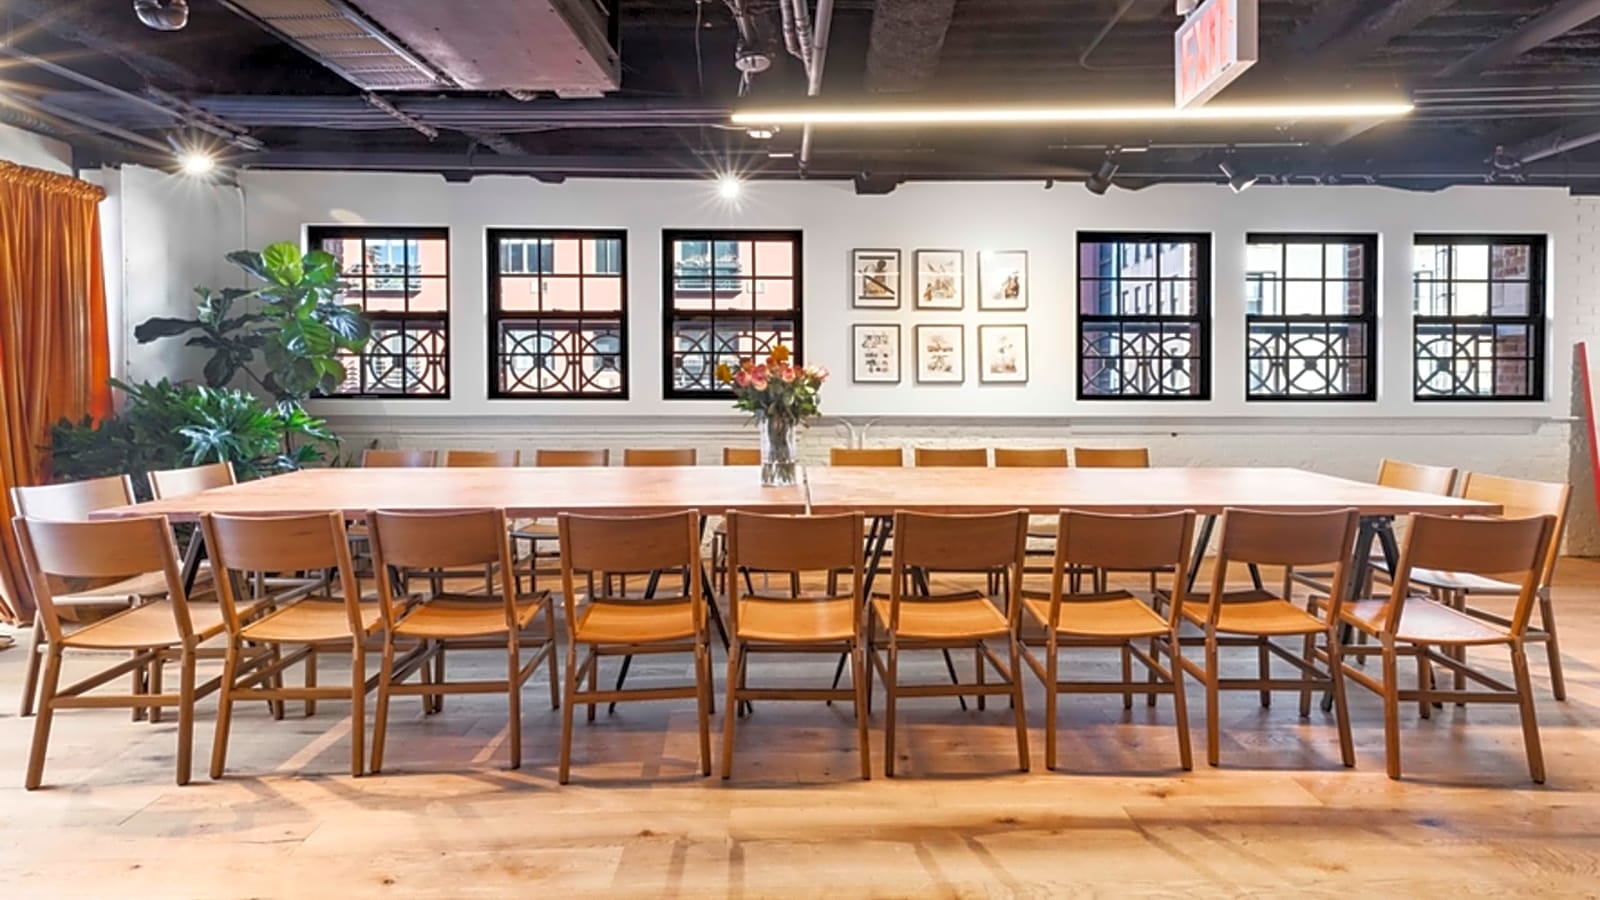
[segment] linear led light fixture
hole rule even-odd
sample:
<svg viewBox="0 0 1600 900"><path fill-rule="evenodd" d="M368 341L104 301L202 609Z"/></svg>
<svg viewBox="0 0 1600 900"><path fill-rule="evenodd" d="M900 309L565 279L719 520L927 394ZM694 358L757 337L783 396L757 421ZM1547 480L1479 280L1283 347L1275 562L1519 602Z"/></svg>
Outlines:
<svg viewBox="0 0 1600 900"><path fill-rule="evenodd" d="M1193 123L1249 121L1276 122L1299 120L1359 120L1395 118L1410 113L1414 107L1406 101L1324 104L1310 103L1298 104L1206 105L1189 108L1154 106L1104 107L901 107L897 108L841 107L752 109L733 113L732 123L743 126L774 125L879 126L946 125L1015 125L1079 123Z"/></svg>

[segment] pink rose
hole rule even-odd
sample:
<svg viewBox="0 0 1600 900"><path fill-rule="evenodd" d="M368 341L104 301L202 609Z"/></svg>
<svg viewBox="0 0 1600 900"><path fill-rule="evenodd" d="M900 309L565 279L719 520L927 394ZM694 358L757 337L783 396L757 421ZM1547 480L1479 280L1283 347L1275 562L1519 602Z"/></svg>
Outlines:
<svg viewBox="0 0 1600 900"><path fill-rule="evenodd" d="M742 369L735 374L734 381L737 386L742 388L750 385L752 379L750 373Z"/></svg>
<svg viewBox="0 0 1600 900"><path fill-rule="evenodd" d="M798 373L794 367L785 365L781 370L780 376L785 383L793 383L796 379Z"/></svg>
<svg viewBox="0 0 1600 900"><path fill-rule="evenodd" d="M768 380L764 374L758 374L751 379L751 387L758 391L765 391L768 387Z"/></svg>

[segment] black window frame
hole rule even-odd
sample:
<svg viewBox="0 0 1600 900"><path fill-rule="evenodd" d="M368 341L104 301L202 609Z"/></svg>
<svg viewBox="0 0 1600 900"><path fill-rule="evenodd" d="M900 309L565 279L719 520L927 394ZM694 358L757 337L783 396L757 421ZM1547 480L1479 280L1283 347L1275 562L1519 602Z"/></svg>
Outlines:
<svg viewBox="0 0 1600 900"><path fill-rule="evenodd" d="M1077 343L1076 395L1078 400L1094 402L1204 402L1212 399L1212 361L1213 307L1212 256L1213 234L1205 232L1104 231L1081 231L1076 234L1075 255L1076 275L1073 294ZM1086 281L1105 281L1097 274L1089 275L1083 271L1084 245L1092 243L1159 244L1168 243L1191 243L1195 244L1196 270L1193 279L1168 279L1173 280L1193 280L1196 286L1195 312L1190 316L1105 314L1084 314L1082 306L1083 287ZM1158 324L1195 324L1196 330L1198 391L1187 394L1110 393L1089 393L1085 391L1086 368L1083 350L1086 326L1098 323L1124 323L1129 321ZM1160 292L1160 253L1158 248L1154 253L1157 274L1148 280L1155 282L1158 296Z"/></svg>
<svg viewBox="0 0 1600 900"><path fill-rule="evenodd" d="M486 230L486 260L488 311L488 393L489 399L528 400L628 400L631 392L628 315L630 297L628 263L628 232L624 229L552 229L492 228ZM622 381L620 390L615 392L586 391L559 393L534 393L502 390L500 375L501 351L500 329L504 322L536 322L541 321L617 321L619 334L618 367ZM618 275L621 279L621 309L615 312L562 311L558 312L505 312L500 307L501 276L505 275L531 277L549 276L578 278L580 286L580 305L582 285L581 252L579 272L568 275L549 273L501 273L500 241L507 238L525 240L619 240Z"/></svg>
<svg viewBox="0 0 1600 900"><path fill-rule="evenodd" d="M793 364L804 365L804 232L799 229L663 229L662 234L662 387L664 400L727 400L734 396L731 388L687 390L676 387L674 376L674 325L678 319L713 319L792 322L793 339L789 346ZM778 311L759 310L717 311L713 309L677 311L675 307L674 244L680 241L707 241L712 248L715 241L787 241L792 244L794 303L792 310ZM715 277L715 263L713 259L713 281Z"/></svg>
<svg viewBox="0 0 1600 900"><path fill-rule="evenodd" d="M1412 398L1420 403L1541 403L1547 399L1546 375L1549 347L1549 331L1547 323L1548 261L1549 236L1542 233L1471 234L1467 233L1415 233L1411 244L1412 292L1410 306L1412 317L1411 361L1412 365ZM1423 243L1451 246L1488 246L1490 256L1490 269L1486 282L1491 305L1493 297L1493 252L1496 245L1526 246L1529 250L1528 305L1526 314L1516 316L1488 314L1483 316L1423 315L1416 308L1418 278L1415 266L1415 248ZM1461 325L1492 326L1498 324L1527 326L1530 339L1528 394L1422 394L1419 338L1423 327L1429 325ZM1448 273L1446 277L1428 279L1429 283L1449 285L1458 280ZM1521 283L1521 279L1514 281L1499 279L1500 283Z"/></svg>
<svg viewBox="0 0 1600 900"><path fill-rule="evenodd" d="M388 322L398 323L402 329L409 323L442 323L444 350L440 361L445 385L443 392L414 393L366 390L365 381L365 350L356 362L362 386L357 392L335 392L317 395L317 399L340 400L450 400L454 383L452 364L453 346L451 320L453 307L451 263L451 234L448 226L320 225L309 225L305 227L307 248L320 250L324 242L331 240L377 240L443 240L445 245L445 271L439 275L419 275L414 277L440 281L445 287L445 310L441 313L434 312L386 311L375 313L367 310L365 283L371 277L359 279L363 285L360 298L353 298L347 291L342 294L347 302L359 302L365 316L374 326Z"/></svg>
<svg viewBox="0 0 1600 900"><path fill-rule="evenodd" d="M1326 305L1326 286L1331 281L1361 281L1364 301L1362 314L1354 315L1328 315L1325 304L1323 315L1266 315L1249 313L1247 308L1245 319L1245 402L1314 402L1376 402L1379 379L1379 337L1377 316L1379 283L1378 235L1374 233L1325 233L1251 232L1246 235L1246 254L1250 245L1276 243L1284 245L1284 265L1278 283L1314 280L1323 286L1322 295ZM1366 377L1365 391L1321 394L1255 393L1251 390L1249 369L1253 359L1251 355L1251 326L1257 323L1286 325L1300 323L1329 326L1361 324L1367 328L1365 349ZM1326 268L1326 246L1339 244L1362 246L1364 264L1361 279L1328 279ZM1292 244L1322 246L1323 273L1319 279L1290 278L1286 276L1288 247ZM1251 279L1247 267L1245 287L1248 294Z"/></svg>

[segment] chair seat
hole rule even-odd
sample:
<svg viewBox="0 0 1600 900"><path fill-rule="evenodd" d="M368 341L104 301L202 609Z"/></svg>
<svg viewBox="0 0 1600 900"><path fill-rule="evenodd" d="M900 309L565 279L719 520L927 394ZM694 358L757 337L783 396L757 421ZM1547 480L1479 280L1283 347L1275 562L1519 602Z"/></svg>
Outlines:
<svg viewBox="0 0 1600 900"><path fill-rule="evenodd" d="M797 643L808 643L851 640L855 635L853 601L848 598L826 600L784 600L748 599L740 602L737 619L737 634L743 640Z"/></svg>
<svg viewBox="0 0 1600 900"><path fill-rule="evenodd" d="M557 523L552 520L519 520L512 522L511 534L514 538L530 540L557 540L559 536Z"/></svg>
<svg viewBox="0 0 1600 900"><path fill-rule="evenodd" d="M244 627L241 636L247 640L292 643L319 643L351 639L349 619L344 602L340 600L307 599L278 610ZM371 634L381 622L381 611L376 603L361 603L360 615L364 634Z"/></svg>
<svg viewBox="0 0 1600 900"><path fill-rule="evenodd" d="M160 600L139 606L87 625L63 637L62 645L69 648L107 650L132 650L175 646L181 643L171 602ZM225 629L221 605L206 604L189 606L191 622L197 641L203 642L221 633ZM253 612L256 606L240 610L242 615Z"/></svg>
<svg viewBox="0 0 1600 900"><path fill-rule="evenodd" d="M1462 573L1420 568L1414 568L1411 573L1410 583L1414 586L1418 586L1483 595L1517 595L1521 591L1517 585L1471 573Z"/></svg>
<svg viewBox="0 0 1600 900"><path fill-rule="evenodd" d="M975 639L1007 634L1010 626L1002 612L986 598L975 596L968 598L942 600L903 599L900 608L899 626L896 630L900 636L917 639L940 640ZM887 597L876 597L872 602L873 611L886 629L890 621L891 602Z"/></svg>
<svg viewBox="0 0 1600 900"><path fill-rule="evenodd" d="M676 602L624 603L592 602L581 612L575 632L577 641L584 643L635 644L653 643L687 639L695 636L697 631L691 601L683 600Z"/></svg>
<svg viewBox="0 0 1600 900"><path fill-rule="evenodd" d="M1250 590L1224 593L1216 631L1249 636L1270 636L1311 634L1323 631L1326 627L1325 623L1298 606L1266 592ZM1183 616L1194 624L1203 626L1207 623L1209 595L1190 595L1185 601L1182 612Z"/></svg>
<svg viewBox="0 0 1600 900"><path fill-rule="evenodd" d="M1405 642L1424 645L1447 644L1499 644L1511 639L1506 629L1425 598L1411 597L1406 600L1401 614L1397 639ZM1374 635L1382 630L1387 602L1382 599L1365 599L1343 607L1343 618Z"/></svg>
<svg viewBox="0 0 1600 900"><path fill-rule="evenodd" d="M1041 626L1054 627L1058 634L1092 638L1150 637L1168 633L1168 623L1145 603L1127 592L1119 592L1067 599L1061 604L1057 621L1049 623L1050 602L1047 596L1024 595L1023 607Z"/></svg>
<svg viewBox="0 0 1600 900"><path fill-rule="evenodd" d="M467 600L435 599L414 607L394 626L394 634L401 637L431 639L445 639L475 637L507 633L507 625L504 603L499 600ZM522 630L536 617L545 600L542 595L516 604L517 630Z"/></svg>
<svg viewBox="0 0 1600 900"><path fill-rule="evenodd" d="M1027 537L1033 539L1056 539L1059 534L1059 518L1055 516L1031 516L1028 521L1027 532Z"/></svg>

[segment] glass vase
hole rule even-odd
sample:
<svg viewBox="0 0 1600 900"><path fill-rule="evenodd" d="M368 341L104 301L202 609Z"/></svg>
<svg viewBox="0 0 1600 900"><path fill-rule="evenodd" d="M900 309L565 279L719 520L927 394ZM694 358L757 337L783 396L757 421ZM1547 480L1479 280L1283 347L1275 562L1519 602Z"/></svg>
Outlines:
<svg viewBox="0 0 1600 900"><path fill-rule="evenodd" d="M757 421L760 438L761 468L761 485L774 487L793 486L798 482L797 421L788 418L759 415Z"/></svg>

